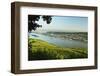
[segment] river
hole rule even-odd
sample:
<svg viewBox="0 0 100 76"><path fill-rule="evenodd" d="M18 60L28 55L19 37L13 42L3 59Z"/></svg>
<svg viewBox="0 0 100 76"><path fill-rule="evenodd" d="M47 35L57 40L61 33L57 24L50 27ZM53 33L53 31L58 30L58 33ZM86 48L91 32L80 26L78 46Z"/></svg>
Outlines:
<svg viewBox="0 0 100 76"><path fill-rule="evenodd" d="M85 42L80 41L76 40L63 39L59 38L51 37L46 35L34 33L30 33L29 36L31 38L33 38L43 40L52 44L54 44L61 47L70 48L87 48L87 43Z"/></svg>

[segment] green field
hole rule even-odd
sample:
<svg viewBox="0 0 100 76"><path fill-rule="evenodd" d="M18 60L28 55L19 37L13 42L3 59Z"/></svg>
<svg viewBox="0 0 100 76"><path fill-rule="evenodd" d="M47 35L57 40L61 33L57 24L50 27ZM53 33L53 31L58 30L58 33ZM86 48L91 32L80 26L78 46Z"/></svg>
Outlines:
<svg viewBox="0 0 100 76"><path fill-rule="evenodd" d="M28 60L44 60L59 59L70 59L83 58L87 58L88 56L87 52L87 48L64 48L57 46L53 44L51 44L45 41L37 39L29 38L28 41Z"/></svg>

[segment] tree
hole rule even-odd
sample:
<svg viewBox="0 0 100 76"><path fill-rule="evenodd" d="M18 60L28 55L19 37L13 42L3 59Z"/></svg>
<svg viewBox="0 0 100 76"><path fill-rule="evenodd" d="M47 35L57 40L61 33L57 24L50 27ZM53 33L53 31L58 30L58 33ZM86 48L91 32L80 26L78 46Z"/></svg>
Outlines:
<svg viewBox="0 0 100 76"><path fill-rule="evenodd" d="M43 26L42 25L37 23L36 21L39 21L40 17L41 16L44 22L45 20L47 24L50 24L52 20L52 17L50 16L42 15L44 16L38 15L28 15L28 32L31 32L33 29L34 31L38 28Z"/></svg>

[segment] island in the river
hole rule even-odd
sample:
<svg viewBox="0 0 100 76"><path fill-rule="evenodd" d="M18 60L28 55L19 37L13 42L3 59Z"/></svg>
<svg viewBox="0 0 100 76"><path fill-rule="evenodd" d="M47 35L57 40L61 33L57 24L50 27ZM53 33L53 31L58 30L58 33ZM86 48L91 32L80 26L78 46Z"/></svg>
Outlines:
<svg viewBox="0 0 100 76"><path fill-rule="evenodd" d="M53 37L58 38L72 40L76 40L86 42L88 41L88 33L86 32L46 32L44 33L40 33L42 34Z"/></svg>

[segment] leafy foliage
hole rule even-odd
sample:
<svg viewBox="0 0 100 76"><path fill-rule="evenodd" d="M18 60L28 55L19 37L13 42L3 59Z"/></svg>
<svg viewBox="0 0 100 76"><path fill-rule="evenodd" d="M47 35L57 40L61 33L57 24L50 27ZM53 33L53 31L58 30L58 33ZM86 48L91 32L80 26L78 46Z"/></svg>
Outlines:
<svg viewBox="0 0 100 76"><path fill-rule="evenodd" d="M42 17L44 22L45 20L47 24L50 24L52 20L52 17L51 16L47 16L43 15L45 16L35 15L28 15L28 32L31 32L33 29L35 32L36 28L42 27L42 25L37 23L36 21L39 21L40 17Z"/></svg>

